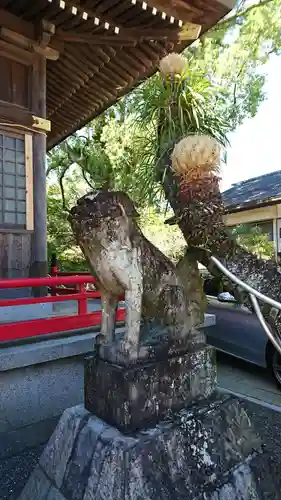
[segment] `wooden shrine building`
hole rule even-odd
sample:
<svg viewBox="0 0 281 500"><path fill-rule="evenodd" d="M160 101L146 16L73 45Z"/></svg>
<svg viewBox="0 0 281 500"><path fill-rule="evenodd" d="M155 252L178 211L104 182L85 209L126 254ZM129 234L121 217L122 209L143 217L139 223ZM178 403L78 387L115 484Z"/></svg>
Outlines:
<svg viewBox="0 0 281 500"><path fill-rule="evenodd" d="M0 279L47 275L46 196L46 149L50 149L116 101L118 97L126 93L139 81L153 72L161 58L168 52L181 50L230 11L235 4L233 0L10 0L0 0Z"/></svg>

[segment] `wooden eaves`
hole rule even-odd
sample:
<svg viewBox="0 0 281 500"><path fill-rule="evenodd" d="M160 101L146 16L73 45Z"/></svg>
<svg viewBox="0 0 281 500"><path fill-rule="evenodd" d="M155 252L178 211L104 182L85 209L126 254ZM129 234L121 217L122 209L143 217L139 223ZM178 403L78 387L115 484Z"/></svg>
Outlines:
<svg viewBox="0 0 281 500"><path fill-rule="evenodd" d="M107 108L144 78L152 74L161 58L170 51L180 51L194 40L201 33L207 30L231 10L235 2L231 0L188 0L149 0L145 1L133 0L104 0L100 1L56 0L0 0L0 46L17 34L17 44L33 46L33 50L44 51L47 58L47 119L51 121L51 130L48 134L48 148L51 148Z"/></svg>

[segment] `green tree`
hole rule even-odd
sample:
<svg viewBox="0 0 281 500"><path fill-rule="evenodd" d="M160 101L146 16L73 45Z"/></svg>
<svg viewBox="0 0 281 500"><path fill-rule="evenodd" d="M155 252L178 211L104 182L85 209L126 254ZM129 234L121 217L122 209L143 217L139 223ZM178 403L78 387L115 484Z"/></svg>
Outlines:
<svg viewBox="0 0 281 500"><path fill-rule="evenodd" d="M49 183L47 194L47 221L48 237L47 241L48 249L48 259L50 263L52 253L55 253L59 261L60 270L68 271L87 270L87 265L80 249L76 244L70 225L67 219L68 215L68 211L64 209L60 187L57 183ZM84 187L79 175L73 173L67 176L67 188L64 195L66 205L72 206L76 200L84 191Z"/></svg>
<svg viewBox="0 0 281 500"><path fill-rule="evenodd" d="M154 208L150 206L141 213L139 224L145 236L158 248L176 264L183 255L185 250L186 244L181 232L178 227L172 227L165 224L165 215Z"/></svg>
<svg viewBox="0 0 281 500"><path fill-rule="evenodd" d="M269 240L269 234L262 232L261 228L258 225L252 226L248 224L241 224L230 231L236 238L237 243L248 251L254 253L258 258L267 260L270 259L274 259L274 247L273 242Z"/></svg>
<svg viewBox="0 0 281 500"><path fill-rule="evenodd" d="M262 68L272 54L279 54L281 42L281 0L240 0L232 12L185 51L188 63L186 76L177 87L181 99L188 101L178 111L185 110L184 116L179 116L175 124L174 115L170 114L171 108L167 103L171 96L171 86L167 85L164 91L159 73L149 79L88 125L81 134L76 134L65 141L51 152L49 159L49 171L56 171L62 189L65 173L73 163L79 165L85 180L91 189L107 184L116 189L124 189L140 204L145 205L161 198L161 189L155 174L155 158L159 155L157 138L159 134L157 113L164 116L165 128L169 120L167 143L178 140L180 135L198 131L218 137L221 142L225 142L223 135L232 130L246 118L255 116L261 102L265 99L264 88L265 77ZM140 132L140 124L146 115L146 127ZM136 113L140 121L136 125Z"/></svg>
<svg viewBox="0 0 281 500"><path fill-rule="evenodd" d="M225 116L228 122L229 130L233 129L245 119L254 117L260 104L266 97L264 91L265 76L263 67L269 59L272 54L280 54L281 42L281 0L240 0L233 11L189 48L185 52L192 71L202 70L210 79L216 87L216 108L221 116Z"/></svg>
<svg viewBox="0 0 281 500"><path fill-rule="evenodd" d="M77 134L67 139L60 145L52 150L48 157L48 166L47 175L56 177L62 193L63 204L66 208L66 201L64 192L65 180L68 172L73 169L82 176L85 183L85 189L99 189L105 185L113 189L120 189L127 192L139 206L144 206L159 198L159 186L155 184L153 171L147 176L146 168L142 160L141 152L148 141L141 130L136 131L130 115L121 120L116 118L114 114L108 113L102 117L102 127L100 119L94 121L88 126L87 134Z"/></svg>

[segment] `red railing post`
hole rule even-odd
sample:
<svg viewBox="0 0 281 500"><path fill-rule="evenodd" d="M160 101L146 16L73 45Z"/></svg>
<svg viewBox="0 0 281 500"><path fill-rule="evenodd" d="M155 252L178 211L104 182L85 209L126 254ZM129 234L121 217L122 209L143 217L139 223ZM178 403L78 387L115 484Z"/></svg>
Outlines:
<svg viewBox="0 0 281 500"><path fill-rule="evenodd" d="M87 299L86 292L85 283L80 283L82 284L78 285L80 289L80 294L84 296L83 297L78 299L78 315L82 315L87 314Z"/></svg>

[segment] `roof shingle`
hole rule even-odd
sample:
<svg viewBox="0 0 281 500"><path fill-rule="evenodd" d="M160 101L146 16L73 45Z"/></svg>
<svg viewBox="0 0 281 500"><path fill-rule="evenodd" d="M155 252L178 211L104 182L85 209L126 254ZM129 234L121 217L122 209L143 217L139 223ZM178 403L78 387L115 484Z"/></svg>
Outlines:
<svg viewBox="0 0 281 500"><path fill-rule="evenodd" d="M235 184L229 189L221 193L226 207L231 207L254 203L263 202L267 200L281 196L281 170L279 170L268 174L252 178Z"/></svg>

